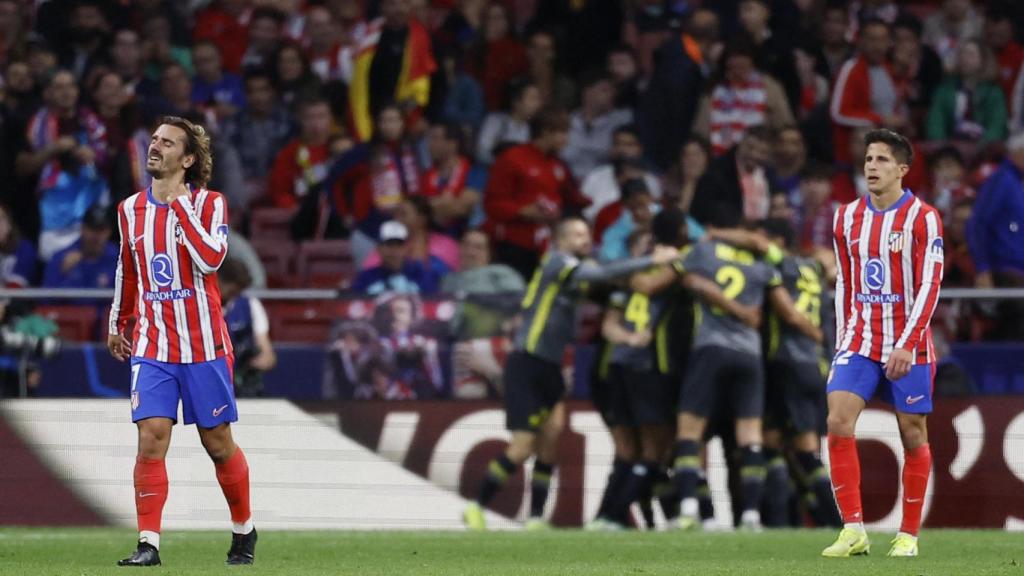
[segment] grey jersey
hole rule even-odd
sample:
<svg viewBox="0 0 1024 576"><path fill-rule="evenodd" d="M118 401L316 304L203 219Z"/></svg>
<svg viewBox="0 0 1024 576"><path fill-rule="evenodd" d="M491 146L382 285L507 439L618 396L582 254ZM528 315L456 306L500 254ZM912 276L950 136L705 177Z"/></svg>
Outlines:
<svg viewBox="0 0 1024 576"><path fill-rule="evenodd" d="M823 286L821 265L814 259L786 254L779 266L782 282L794 303L796 309L806 317L814 326L822 326L822 309ZM773 360L794 363L803 363L818 364L822 356L821 347L810 338L792 326L784 323L774 313L769 316L769 330L768 357Z"/></svg>
<svg viewBox="0 0 1024 576"><path fill-rule="evenodd" d="M647 257L623 260L603 266L581 260L570 254L551 250L544 257L527 288L522 304L523 320L514 337L514 348L554 363L561 364L565 349L573 340L575 333L576 302L585 294L589 283L605 281L618 276L626 275L650 266L652 260Z"/></svg>
<svg viewBox="0 0 1024 576"><path fill-rule="evenodd" d="M649 296L636 292L617 292L612 294L610 305L622 311L621 325L632 332L649 329L654 337L648 347L638 348L620 344L615 345L612 351L611 362L628 367L637 371L653 371L657 367L655 363L659 354L664 355L665 339L667 335L667 314L672 304L672 300L676 293L675 289L667 289L655 295Z"/></svg>
<svg viewBox="0 0 1024 576"><path fill-rule="evenodd" d="M777 270L747 250L740 249L715 241L704 241L695 245L683 258L682 271L699 274L716 282L726 297L747 306L761 307L763 303L766 288L778 286L781 281ZM695 311L695 334L693 348L697 349L708 346L719 346L759 356L761 355L761 338L758 330L751 328L732 316L701 301Z"/></svg>

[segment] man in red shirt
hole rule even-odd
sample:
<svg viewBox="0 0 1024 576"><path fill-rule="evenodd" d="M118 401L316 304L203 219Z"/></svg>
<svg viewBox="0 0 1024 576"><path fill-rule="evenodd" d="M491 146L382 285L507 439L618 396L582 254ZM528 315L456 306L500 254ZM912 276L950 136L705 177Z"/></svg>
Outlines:
<svg viewBox="0 0 1024 576"><path fill-rule="evenodd" d="M331 133L332 119L329 103L322 99L315 99L304 104L300 112L301 131L299 137L293 140L279 152L274 162L269 178L269 195L272 205L283 208L291 208L297 206L312 189L324 181L327 175L328 145Z"/></svg>
<svg viewBox="0 0 1024 576"><path fill-rule="evenodd" d="M494 243L495 260L512 267L525 277L529 277L539 264L541 256L547 247L550 235L549 226L561 217L569 198L573 204L586 205L575 185L567 168L558 156L568 142L569 117L565 112L546 109L531 121L531 141L508 149L498 157L492 169L484 197L484 207L487 218L485 226Z"/></svg>

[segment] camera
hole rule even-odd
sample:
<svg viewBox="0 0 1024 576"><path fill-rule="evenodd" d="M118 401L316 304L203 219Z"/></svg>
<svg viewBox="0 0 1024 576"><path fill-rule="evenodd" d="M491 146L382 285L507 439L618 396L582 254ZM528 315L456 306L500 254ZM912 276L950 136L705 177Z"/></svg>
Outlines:
<svg viewBox="0 0 1024 576"><path fill-rule="evenodd" d="M14 353L34 358L47 359L54 357L60 352L62 344L61 339L51 336L38 336L27 334L5 326L0 328L0 346L6 353Z"/></svg>

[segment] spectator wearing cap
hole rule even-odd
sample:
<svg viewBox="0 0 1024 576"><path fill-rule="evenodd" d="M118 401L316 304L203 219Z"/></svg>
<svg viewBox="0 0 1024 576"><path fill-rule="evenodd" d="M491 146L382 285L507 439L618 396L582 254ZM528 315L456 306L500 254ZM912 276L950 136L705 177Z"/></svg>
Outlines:
<svg viewBox="0 0 1024 576"><path fill-rule="evenodd" d="M423 175L421 192L430 204L433 224L446 234L458 238L466 228L471 218L479 208L487 177L486 172L460 153L463 133L458 125L451 123L433 125L428 131L428 149L432 164Z"/></svg>
<svg viewBox="0 0 1024 576"><path fill-rule="evenodd" d="M1007 110L1002 89L994 80L997 71L991 51L980 40L972 39L961 42L957 48L952 73L938 88L933 97L927 121L926 137L930 140L941 140L952 139L988 143L1005 139L1007 131Z"/></svg>
<svg viewBox="0 0 1024 576"><path fill-rule="evenodd" d="M617 127L611 136L611 147L608 162L593 169L583 178L581 188L583 195L592 202L583 212L584 217L592 223L604 207L619 200L621 183L628 178L638 177L643 179L654 198L661 198L661 185L658 178L649 170L643 159L644 150L635 124Z"/></svg>
<svg viewBox="0 0 1024 576"><path fill-rule="evenodd" d="M46 266L42 286L49 288L113 288L117 265L118 248L111 240L112 227L108 218L107 209L100 207L94 207L87 212L83 221L80 238L72 245L54 254Z"/></svg>
<svg viewBox="0 0 1024 576"><path fill-rule="evenodd" d="M387 221L381 227L379 249L381 263L377 266L363 270L359 273L352 285L351 290L358 293L374 296L386 293L410 293L428 295L437 293L443 278L451 270L439 259L431 255L425 262L411 259L409 253L409 234L405 225L397 221Z"/></svg>
<svg viewBox="0 0 1024 576"><path fill-rule="evenodd" d="M431 260L440 260L448 269L455 270L459 269L459 245L451 236L431 231L432 210L428 199L422 196L404 197L394 212L395 220L404 225L408 234L408 259L420 262L429 267ZM372 268L380 263L379 251L372 251L363 263L363 268Z"/></svg>
<svg viewBox="0 0 1024 576"><path fill-rule="evenodd" d="M592 74L584 78L581 84L581 107L571 114L568 143L562 155L577 180L582 180L596 167L607 159L611 151L613 135L618 128L630 124L634 118L631 110L615 108L615 97L614 84L609 76L602 72Z"/></svg>
<svg viewBox="0 0 1024 576"><path fill-rule="evenodd" d="M742 140L727 153L715 159L698 184L691 207L691 214L702 226L714 223L727 227L737 225L744 221L754 222L767 217L769 207L771 146L774 139L772 131L764 126L756 126L747 130Z"/></svg>

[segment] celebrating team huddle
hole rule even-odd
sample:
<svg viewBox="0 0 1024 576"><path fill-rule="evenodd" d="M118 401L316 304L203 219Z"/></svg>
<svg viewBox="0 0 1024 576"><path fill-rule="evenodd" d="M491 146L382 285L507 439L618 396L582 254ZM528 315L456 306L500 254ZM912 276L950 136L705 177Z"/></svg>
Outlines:
<svg viewBox="0 0 1024 576"><path fill-rule="evenodd" d="M601 331L604 339L592 376L593 399L615 441L615 460L593 529L621 529L632 523L631 506L638 502L646 523L652 527L651 501L657 500L670 524L684 530L698 529L713 516L705 471L704 443L716 435L723 439L730 468L735 526L752 531L785 524L789 509L787 456L805 509L818 526L844 526L837 540L821 553L827 557L847 557L871 551L863 521L855 425L866 403L876 396L895 408L905 450L902 524L888 555L916 556L922 506L932 461L925 426L931 403L934 356L929 327L944 269L942 227L937 211L901 187L914 155L906 138L886 129L867 133L864 169L870 194L839 209L834 220L834 255L796 253L788 221L771 221L711 227L704 238L689 238L686 214L667 208L655 216L651 237L631 236L632 259L600 266L587 261L591 235L584 221L572 219L560 223L553 247L539 267L522 303L526 317L505 370L507 415L513 438L506 452L490 463L476 501L465 510L464 520L471 529L485 528L484 509L518 467L534 454L529 529L547 528L543 515L565 413L561 359L573 336L573 306L584 297L608 300ZM835 280L835 353L822 345L828 339L828 286ZM827 430L830 472L822 464L819 439Z"/></svg>

